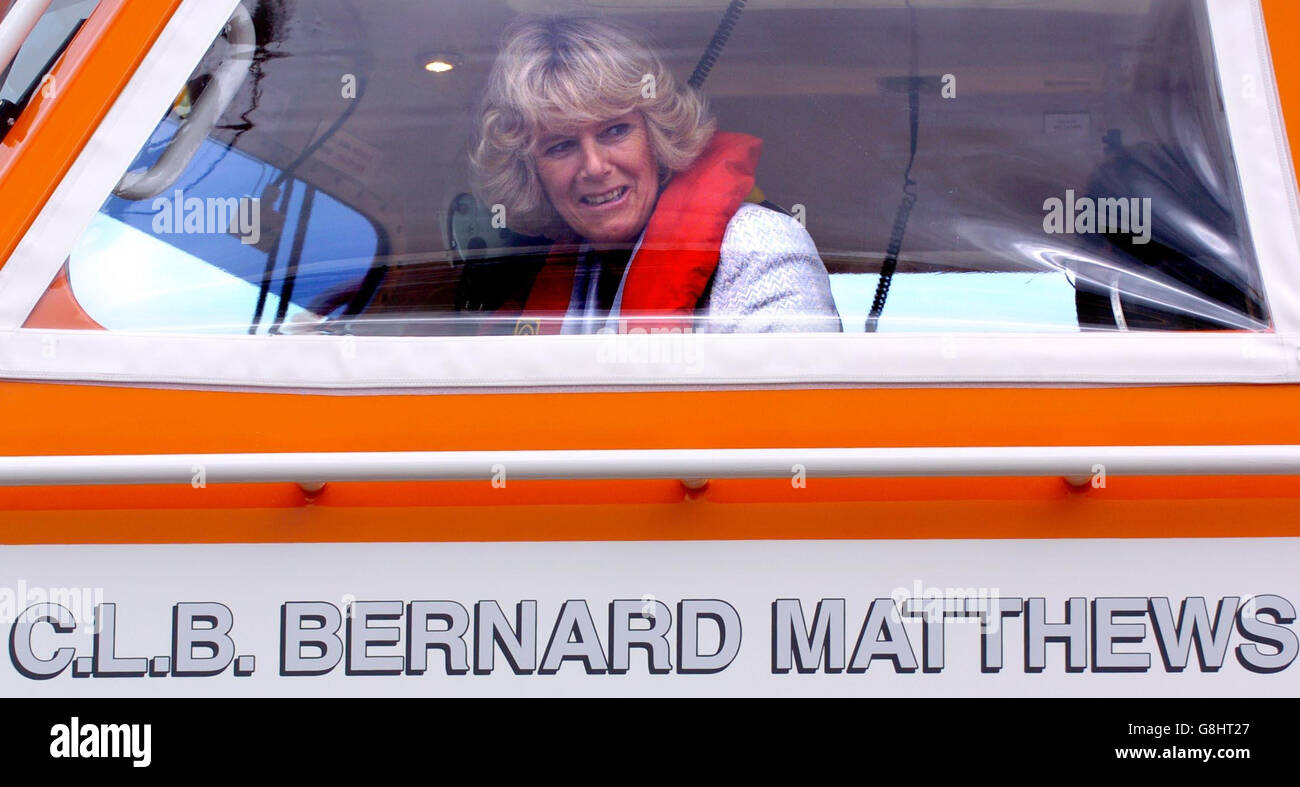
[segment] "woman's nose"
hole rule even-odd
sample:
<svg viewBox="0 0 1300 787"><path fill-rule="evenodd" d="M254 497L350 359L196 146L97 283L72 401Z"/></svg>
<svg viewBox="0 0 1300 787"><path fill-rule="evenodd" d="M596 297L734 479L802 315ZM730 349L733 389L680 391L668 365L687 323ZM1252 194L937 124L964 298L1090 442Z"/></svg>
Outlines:
<svg viewBox="0 0 1300 787"><path fill-rule="evenodd" d="M580 141L582 160L582 175L594 179L602 178L608 174L610 169L609 159L602 147L595 139L585 139Z"/></svg>

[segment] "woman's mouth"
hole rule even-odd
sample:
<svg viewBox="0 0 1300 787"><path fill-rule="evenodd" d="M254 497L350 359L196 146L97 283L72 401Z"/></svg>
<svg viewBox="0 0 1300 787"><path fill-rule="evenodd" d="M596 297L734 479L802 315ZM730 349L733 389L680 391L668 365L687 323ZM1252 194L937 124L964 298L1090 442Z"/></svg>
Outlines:
<svg viewBox="0 0 1300 787"><path fill-rule="evenodd" d="M590 207L601 207L621 201L625 197L629 190L628 186L623 186L611 190L607 192L595 195L582 196L579 201L584 205Z"/></svg>

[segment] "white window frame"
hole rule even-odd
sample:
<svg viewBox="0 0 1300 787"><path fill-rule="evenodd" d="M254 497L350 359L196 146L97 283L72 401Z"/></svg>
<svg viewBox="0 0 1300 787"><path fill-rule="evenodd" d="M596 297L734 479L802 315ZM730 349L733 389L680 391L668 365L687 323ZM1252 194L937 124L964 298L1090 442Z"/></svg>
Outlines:
<svg viewBox="0 0 1300 787"><path fill-rule="evenodd" d="M1275 330L1267 333L1184 332L822 334L628 336L428 337L234 336L22 329L23 323L58 272L72 248L156 126L156 120L216 38L238 0L185 0L0 274L0 374L1 378L237 388L392 390L516 389L537 387L600 388L874 385L1118 385L1300 382L1300 207L1259 0L1205 0L1247 215Z"/></svg>

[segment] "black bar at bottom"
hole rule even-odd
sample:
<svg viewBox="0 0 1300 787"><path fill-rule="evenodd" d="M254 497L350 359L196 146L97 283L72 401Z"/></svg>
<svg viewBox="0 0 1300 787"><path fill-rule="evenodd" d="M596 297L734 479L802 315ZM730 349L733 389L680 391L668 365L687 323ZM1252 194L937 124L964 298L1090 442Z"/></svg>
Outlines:
<svg viewBox="0 0 1300 787"><path fill-rule="evenodd" d="M1045 777L1101 771L1125 773L1137 768L1175 774L1210 768L1286 768L1294 756L1297 702L1289 700L793 700L577 701L305 699L199 700L57 700L3 700L0 727L8 769L25 764L44 776L112 770L125 775L292 772L299 775L334 772L339 767L413 766L420 773L448 776L466 764L495 780L504 772L577 776L589 767L592 780L611 777L604 764L611 758L672 781L759 767L770 778L786 770L797 778L826 778L830 767L846 766L863 777L879 778L880 768L891 762L917 777L946 772L1019 780L1032 771Z"/></svg>

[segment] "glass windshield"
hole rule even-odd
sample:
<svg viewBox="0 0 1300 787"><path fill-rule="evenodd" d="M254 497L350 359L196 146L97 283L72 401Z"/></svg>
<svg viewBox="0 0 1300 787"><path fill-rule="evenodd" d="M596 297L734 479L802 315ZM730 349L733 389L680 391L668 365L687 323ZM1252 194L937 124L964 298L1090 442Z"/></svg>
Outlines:
<svg viewBox="0 0 1300 787"><path fill-rule="evenodd" d="M256 47L223 110L178 176L155 194L110 198L68 262L72 293L91 319L109 330L351 333L385 335L575 334L616 331L1013 332L1270 330L1270 319L1246 220L1201 0L991 0L758 3L725 20L726 3L697 0L654 8L634 2L433 1L360 4L336 0L246 2ZM229 32L214 45L129 171L149 173L228 67L236 44Z"/></svg>

